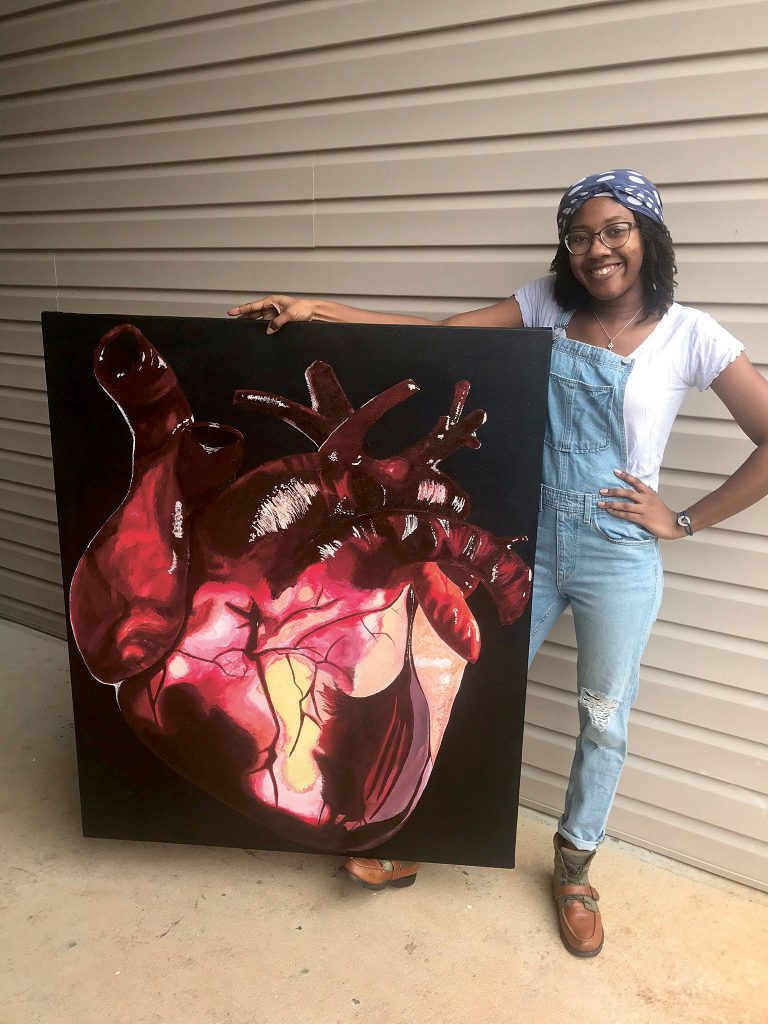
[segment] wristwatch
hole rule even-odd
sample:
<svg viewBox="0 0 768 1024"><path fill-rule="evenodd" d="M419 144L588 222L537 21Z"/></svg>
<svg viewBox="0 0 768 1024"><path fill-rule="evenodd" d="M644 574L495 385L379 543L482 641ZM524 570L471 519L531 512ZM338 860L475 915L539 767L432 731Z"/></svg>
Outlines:
<svg viewBox="0 0 768 1024"><path fill-rule="evenodd" d="M693 536L693 530L690 518L686 509L676 516L677 525L684 529L684 530L688 536Z"/></svg>

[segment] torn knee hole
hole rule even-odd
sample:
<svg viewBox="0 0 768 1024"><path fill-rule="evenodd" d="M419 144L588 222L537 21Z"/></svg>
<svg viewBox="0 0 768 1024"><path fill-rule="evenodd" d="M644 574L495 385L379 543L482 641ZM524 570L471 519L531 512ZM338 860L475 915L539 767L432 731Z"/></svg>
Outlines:
<svg viewBox="0 0 768 1024"><path fill-rule="evenodd" d="M606 730L610 720L618 706L618 701L607 696L587 689L582 689L578 698L579 703L585 707L591 724L597 731L602 732Z"/></svg>

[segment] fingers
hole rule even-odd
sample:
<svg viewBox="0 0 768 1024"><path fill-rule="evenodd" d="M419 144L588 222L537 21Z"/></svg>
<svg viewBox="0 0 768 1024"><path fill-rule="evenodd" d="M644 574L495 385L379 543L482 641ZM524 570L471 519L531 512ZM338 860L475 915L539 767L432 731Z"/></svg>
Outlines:
<svg viewBox="0 0 768 1024"><path fill-rule="evenodd" d="M262 305L264 300L259 300L233 307L226 312L231 316L254 318L261 316Z"/></svg>
<svg viewBox="0 0 768 1024"><path fill-rule="evenodd" d="M637 492L629 489L609 488L601 488L599 492L601 496L618 497L630 499L636 499L637 495Z"/></svg>
<svg viewBox="0 0 768 1024"><path fill-rule="evenodd" d="M614 474L622 480L627 482L632 488L641 493L646 493L651 490L648 486L636 477L624 471L618 469L614 469Z"/></svg>
<svg viewBox="0 0 768 1024"><path fill-rule="evenodd" d="M262 299L258 299L232 308L227 311L229 316L253 319L271 319L282 312L281 300L285 297L271 295Z"/></svg>
<svg viewBox="0 0 768 1024"><path fill-rule="evenodd" d="M638 506L633 509L628 507L628 503L614 503L598 502L598 507L605 511L609 512L622 518L637 518L643 511L642 507Z"/></svg>
<svg viewBox="0 0 768 1024"><path fill-rule="evenodd" d="M276 308L278 312L270 317L264 317L270 321L266 329L266 334L271 334L280 329L281 327L292 319L288 312L280 311L278 306Z"/></svg>

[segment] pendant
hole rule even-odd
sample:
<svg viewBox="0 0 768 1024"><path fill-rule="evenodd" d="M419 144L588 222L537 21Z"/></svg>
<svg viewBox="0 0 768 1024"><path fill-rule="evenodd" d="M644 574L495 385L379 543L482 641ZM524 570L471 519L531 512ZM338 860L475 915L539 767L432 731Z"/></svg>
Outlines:
<svg viewBox="0 0 768 1024"><path fill-rule="evenodd" d="M607 350L612 352L614 347L614 344L613 339L610 339L607 345Z"/></svg>

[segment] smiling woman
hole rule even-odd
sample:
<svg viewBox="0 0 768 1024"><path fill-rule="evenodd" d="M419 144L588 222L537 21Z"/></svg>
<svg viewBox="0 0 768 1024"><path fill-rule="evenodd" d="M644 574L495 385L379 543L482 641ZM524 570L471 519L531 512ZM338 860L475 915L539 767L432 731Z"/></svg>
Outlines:
<svg viewBox="0 0 768 1024"><path fill-rule="evenodd" d="M742 344L704 312L674 302L675 257L657 188L637 170L615 169L580 179L565 191L557 211L558 245L549 276L527 283L499 303L446 318L442 326L551 327L553 340L532 607L529 662L562 612L571 607L577 636L579 732L562 816L555 837L554 897L558 905L561 937L571 953L594 957L602 948L603 932L597 894L588 881L588 866L602 841L626 754L628 716L637 694L640 660L660 604L662 584L658 539L681 539L738 513L768 493L768 384L745 357ZM756 448L723 485L685 510L672 510L656 492L660 466L672 425L688 390L712 388ZM272 295L231 309L229 315L268 320L271 333L293 319L336 322L434 324L426 319L363 310L324 300ZM375 888L401 884L415 872L415 866L353 858L344 867L353 879Z"/></svg>

